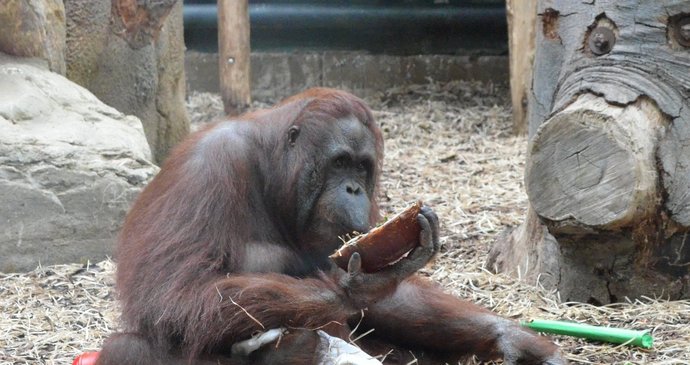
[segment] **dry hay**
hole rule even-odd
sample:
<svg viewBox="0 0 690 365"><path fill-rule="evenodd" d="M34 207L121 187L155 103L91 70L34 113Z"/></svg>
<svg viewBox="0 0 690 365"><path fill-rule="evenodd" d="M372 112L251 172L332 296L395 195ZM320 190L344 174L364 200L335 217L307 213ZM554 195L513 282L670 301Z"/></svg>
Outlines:
<svg viewBox="0 0 690 365"><path fill-rule="evenodd" d="M518 225L524 217L527 202L522 182L526 142L524 137L511 136L506 88L465 82L457 82L444 85L435 84L391 90L370 101L381 124L386 138L386 159L381 195L383 211L392 214L420 198L435 208L442 221L442 255L424 271L452 292L514 319L538 318L566 320L634 329L653 330L656 345L650 350L587 341L561 336L553 337L573 363L596 364L628 363L643 364L690 364L690 302L647 299L600 307L585 304L561 303L557 294L503 275L494 275L482 269L482 265L492 239L505 228ZM30 273L0 275L0 364L69 364L75 355L83 351L98 349L104 337L115 328L116 308L112 291L114 265L111 260L89 265L63 265L39 268ZM220 104L216 95L197 94L190 97L192 118L199 120L218 112Z"/></svg>

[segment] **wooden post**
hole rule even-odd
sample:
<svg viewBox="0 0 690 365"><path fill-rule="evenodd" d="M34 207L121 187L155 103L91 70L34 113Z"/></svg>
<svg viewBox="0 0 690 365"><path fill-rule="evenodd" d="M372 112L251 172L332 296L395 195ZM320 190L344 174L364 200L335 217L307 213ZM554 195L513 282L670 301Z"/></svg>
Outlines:
<svg viewBox="0 0 690 365"><path fill-rule="evenodd" d="M506 5L509 34L509 50L510 82L513 120L513 131L518 134L524 134L527 130L527 101L532 79L532 67L534 58L535 42L535 34L537 15L537 0L507 0Z"/></svg>
<svg viewBox="0 0 690 365"><path fill-rule="evenodd" d="M626 297L657 296L674 299L690 297L690 178L690 31L690 2L683 0L656 2L641 0L613 1L539 0L533 72L528 98L529 142L525 181L530 204L525 224L497 240L489 255L487 266L495 270L519 273L522 277L559 291L563 300L599 304L620 301Z"/></svg>
<svg viewBox="0 0 690 365"><path fill-rule="evenodd" d="M218 28L220 89L226 115L237 115L247 109L251 101L250 88L250 29L248 7L248 0L218 0Z"/></svg>

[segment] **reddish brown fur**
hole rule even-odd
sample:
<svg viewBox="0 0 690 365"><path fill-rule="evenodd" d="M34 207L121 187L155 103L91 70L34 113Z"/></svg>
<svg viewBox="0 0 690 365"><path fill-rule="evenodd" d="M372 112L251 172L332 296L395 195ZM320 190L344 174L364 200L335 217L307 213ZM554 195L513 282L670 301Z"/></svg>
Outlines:
<svg viewBox="0 0 690 365"><path fill-rule="evenodd" d="M382 137L369 109L361 100L347 93L326 89L313 89L283 101L274 108L242 115L237 123L212 125L192 135L173 151L158 175L140 195L128 215L119 241L117 287L123 307L122 318L128 333L113 335L105 344L99 365L134 364L212 363L225 364L258 363L313 364L316 338L312 329L329 327L328 332L342 337L349 332L348 322L356 323L363 308L344 291L337 271L307 273L297 276L284 275L284 269L273 272L242 272L241 268L254 242L269 242L286 249L267 258L280 267L299 268L301 256L308 254L300 241L300 218L296 190L301 166L286 163L281 151L288 141L282 133L292 124L301 125L300 138L315 138L337 120L352 115L366 125L376 142L374 177L377 188L383 154ZM499 343L513 335L525 340L519 350L521 355L534 353L541 360L557 352L552 344L487 311L448 295L418 278L409 278L397 288L387 286L378 295L392 294L382 300L371 299L362 326L376 330L362 346L375 352L396 348L400 362L413 349L420 359L433 363L475 352L488 358L503 354L506 347ZM255 331L286 326L293 329L277 349L268 345L246 360L228 359L230 345L251 336ZM373 192L370 219L372 226L379 218Z"/></svg>

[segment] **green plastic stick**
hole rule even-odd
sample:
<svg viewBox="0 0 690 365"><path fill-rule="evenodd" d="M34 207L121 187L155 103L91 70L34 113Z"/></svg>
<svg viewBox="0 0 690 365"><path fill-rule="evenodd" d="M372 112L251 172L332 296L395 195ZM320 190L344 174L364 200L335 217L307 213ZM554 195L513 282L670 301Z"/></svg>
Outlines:
<svg viewBox="0 0 690 365"><path fill-rule="evenodd" d="M644 348L651 348L653 345L653 338L648 331L640 331L588 325L569 322L546 320L530 320L520 322L521 325L532 329L539 332L564 335L583 338L593 340L632 345Z"/></svg>

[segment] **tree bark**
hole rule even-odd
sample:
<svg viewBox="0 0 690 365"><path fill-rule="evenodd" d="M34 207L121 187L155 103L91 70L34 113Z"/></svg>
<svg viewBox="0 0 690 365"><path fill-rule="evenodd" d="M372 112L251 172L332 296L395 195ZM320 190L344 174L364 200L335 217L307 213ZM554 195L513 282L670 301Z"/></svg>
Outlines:
<svg viewBox="0 0 690 365"><path fill-rule="evenodd" d="M655 151L661 129L665 126L666 120L654 103L645 98L625 106L610 105L603 98L588 94L581 94L574 102L542 124L531 140L525 178L526 186L531 205L539 216L553 223L554 230L561 226L586 226L609 229L626 226L643 219L659 208L656 203L658 190Z"/></svg>
<svg viewBox="0 0 690 365"><path fill-rule="evenodd" d="M189 120L185 107L184 43L182 17L182 1L168 0L153 2L140 2L129 0L65 0L67 19L67 77L90 90L102 101L124 113L135 115L142 121L147 139L158 164L166 158L169 149L189 133Z"/></svg>
<svg viewBox="0 0 690 365"><path fill-rule="evenodd" d="M528 106L529 142L525 181L530 203L529 215L522 226L498 239L491 251L487 265L498 271L519 272L522 277L534 280L548 278L545 286L560 290L562 299L605 303L643 295L676 298L690 297L690 86L690 40L686 31L680 27L690 16L690 4L686 1L650 2L641 0L576 2L565 0L541 0L538 6L537 48Z"/></svg>
<svg viewBox="0 0 690 365"><path fill-rule="evenodd" d="M220 89L225 111L229 115L235 115L240 114L248 108L251 102L250 85L250 31L248 7L248 0L218 0L218 28Z"/></svg>
<svg viewBox="0 0 690 365"><path fill-rule="evenodd" d="M3 0L0 4L0 25L4 26L0 36L0 52L2 52L21 57L36 57L46 60L51 71L64 75L66 70L65 61L66 34L65 17L65 10L62 0Z"/></svg>

